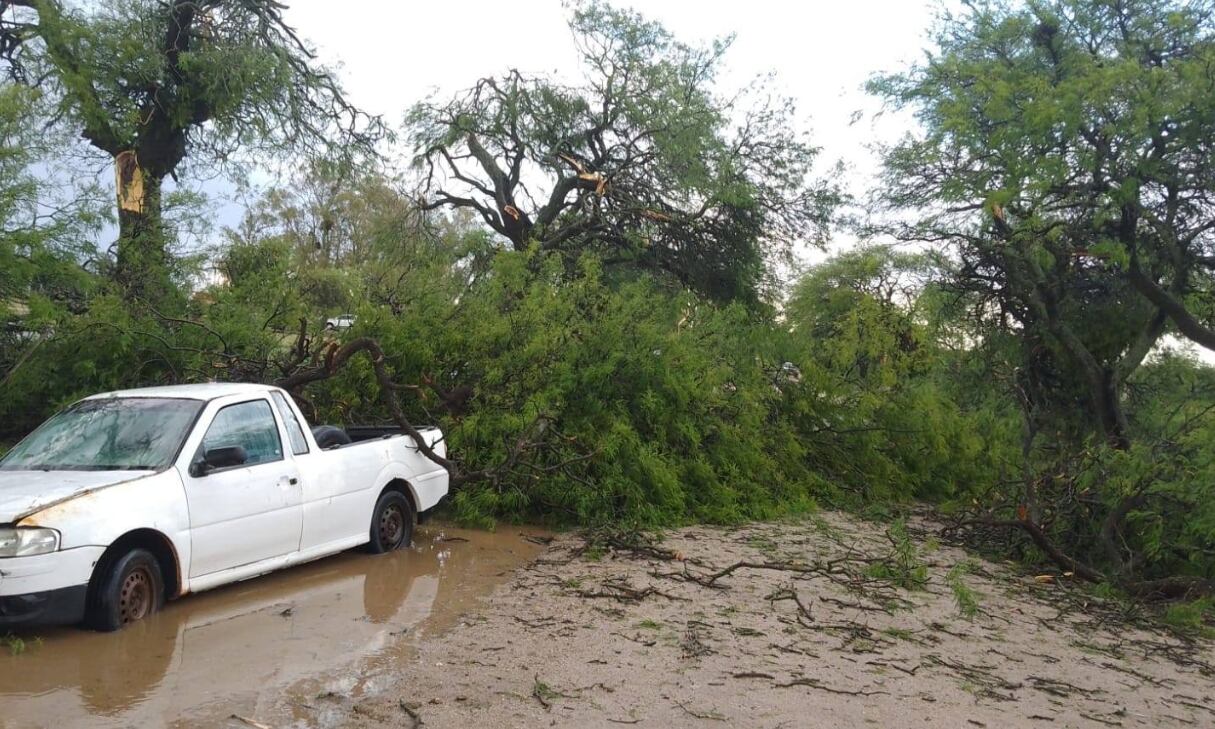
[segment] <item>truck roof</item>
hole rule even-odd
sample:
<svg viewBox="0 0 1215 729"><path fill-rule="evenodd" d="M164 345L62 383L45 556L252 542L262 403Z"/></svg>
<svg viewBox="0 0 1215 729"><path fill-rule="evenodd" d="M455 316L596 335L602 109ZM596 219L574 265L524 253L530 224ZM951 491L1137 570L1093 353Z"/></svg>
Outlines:
<svg viewBox="0 0 1215 729"><path fill-rule="evenodd" d="M201 400L205 401L232 395L254 395L277 389L267 385L252 383L204 383L202 384L166 386L131 389L97 394L85 399L150 397L155 398L172 398Z"/></svg>

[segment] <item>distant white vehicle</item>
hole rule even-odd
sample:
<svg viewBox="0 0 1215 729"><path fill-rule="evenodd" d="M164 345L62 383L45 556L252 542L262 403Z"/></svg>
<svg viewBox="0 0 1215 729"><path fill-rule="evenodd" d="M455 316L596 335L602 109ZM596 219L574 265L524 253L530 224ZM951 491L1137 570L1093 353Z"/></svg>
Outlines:
<svg viewBox="0 0 1215 729"><path fill-rule="evenodd" d="M327 425L310 430L291 397L279 388L250 384L209 384L132 390L92 396L55 415L0 459L0 630L33 624L86 622L95 629L114 630L159 610L165 600L259 575L366 544L373 553L408 547L418 515L435 506L448 491L448 472L420 453L414 441L394 428L362 427L341 430ZM439 429L427 428L419 433L440 455L446 452Z"/></svg>
<svg viewBox="0 0 1215 729"><path fill-rule="evenodd" d="M26 327L21 321L9 321L7 322L0 322L0 339L6 338L15 343L24 344L32 342L43 336L40 332ZM47 335L51 334L48 330Z"/></svg>
<svg viewBox="0 0 1215 729"><path fill-rule="evenodd" d="M327 319L325 325L325 329L347 329L352 327L355 322L355 316L351 314L345 314Z"/></svg>

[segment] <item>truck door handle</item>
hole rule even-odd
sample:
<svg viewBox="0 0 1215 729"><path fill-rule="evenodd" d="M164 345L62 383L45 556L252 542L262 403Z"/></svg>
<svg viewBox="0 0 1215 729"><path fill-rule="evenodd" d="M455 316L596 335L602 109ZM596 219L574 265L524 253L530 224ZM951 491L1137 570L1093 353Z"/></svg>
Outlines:
<svg viewBox="0 0 1215 729"><path fill-rule="evenodd" d="M294 477L290 477L288 481L289 485L297 485L298 483L298 479Z"/></svg>

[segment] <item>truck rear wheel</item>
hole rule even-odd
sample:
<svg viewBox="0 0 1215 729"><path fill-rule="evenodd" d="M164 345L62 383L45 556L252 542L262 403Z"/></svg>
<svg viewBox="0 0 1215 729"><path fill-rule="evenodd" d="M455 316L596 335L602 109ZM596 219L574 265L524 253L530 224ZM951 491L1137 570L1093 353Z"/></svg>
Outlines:
<svg viewBox="0 0 1215 729"><path fill-rule="evenodd" d="M86 623L95 630L110 632L139 621L158 611L163 607L165 596L164 582L159 563L153 554L143 549L133 549L109 565L99 577L86 614Z"/></svg>
<svg viewBox="0 0 1215 729"><path fill-rule="evenodd" d="M408 498L398 491L388 491L381 495L373 511L370 532L369 551L378 554L397 550L411 545L414 526L416 520L413 507Z"/></svg>

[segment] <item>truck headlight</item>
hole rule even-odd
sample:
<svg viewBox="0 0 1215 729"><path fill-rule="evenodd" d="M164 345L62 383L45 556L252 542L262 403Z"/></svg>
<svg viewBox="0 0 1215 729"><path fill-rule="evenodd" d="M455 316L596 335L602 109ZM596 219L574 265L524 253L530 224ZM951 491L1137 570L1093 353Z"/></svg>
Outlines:
<svg viewBox="0 0 1215 729"><path fill-rule="evenodd" d="M56 551L59 546L59 533L53 529L39 528L0 528L0 558L40 555Z"/></svg>

